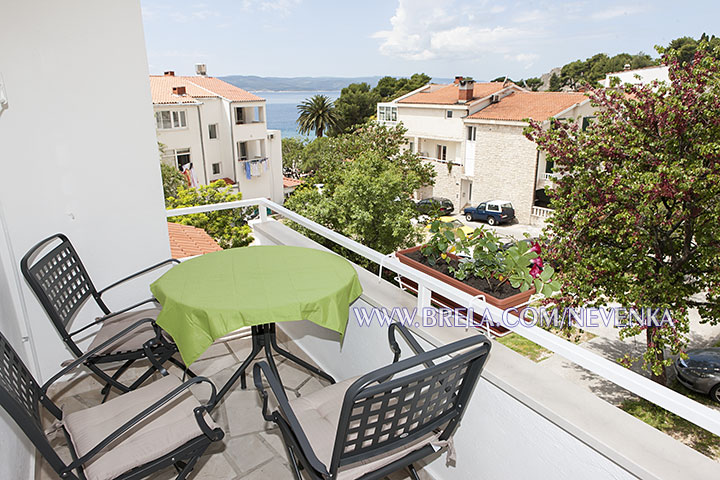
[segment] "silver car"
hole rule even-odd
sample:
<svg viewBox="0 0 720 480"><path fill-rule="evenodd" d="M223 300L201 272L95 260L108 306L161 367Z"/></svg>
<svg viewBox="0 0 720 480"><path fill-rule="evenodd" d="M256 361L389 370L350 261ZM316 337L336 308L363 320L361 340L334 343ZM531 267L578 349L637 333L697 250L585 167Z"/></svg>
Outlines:
<svg viewBox="0 0 720 480"><path fill-rule="evenodd" d="M701 393L709 395L715 401L720 402L720 348L706 348L702 349L689 350L687 359L678 358L674 364L679 382L689 389Z"/></svg>

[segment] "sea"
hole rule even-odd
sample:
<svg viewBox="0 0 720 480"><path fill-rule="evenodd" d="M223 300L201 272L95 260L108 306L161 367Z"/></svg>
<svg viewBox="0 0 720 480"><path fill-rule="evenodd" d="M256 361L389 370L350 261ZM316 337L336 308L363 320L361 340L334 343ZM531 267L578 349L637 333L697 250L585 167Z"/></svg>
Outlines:
<svg viewBox="0 0 720 480"><path fill-rule="evenodd" d="M315 95L321 94L327 96L332 100L337 99L340 95L340 91L255 91L253 93L267 100L267 110L266 114L268 129L273 129L280 130L283 138L287 138L292 137L314 139L315 135L301 135L297 130L297 125L296 121L298 116L297 106L305 100Z"/></svg>

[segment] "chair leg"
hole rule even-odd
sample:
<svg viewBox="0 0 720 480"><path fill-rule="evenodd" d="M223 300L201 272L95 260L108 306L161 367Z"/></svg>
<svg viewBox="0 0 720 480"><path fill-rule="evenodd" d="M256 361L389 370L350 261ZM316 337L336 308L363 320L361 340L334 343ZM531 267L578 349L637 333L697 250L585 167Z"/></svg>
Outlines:
<svg viewBox="0 0 720 480"><path fill-rule="evenodd" d="M286 444L286 450L288 454L289 463L292 468L294 475L296 480L303 480L300 470L296 457L292 449L292 447Z"/></svg>
<svg viewBox="0 0 720 480"><path fill-rule="evenodd" d="M409 464L408 467L411 477L414 480L420 480L420 478L413 464Z"/></svg>

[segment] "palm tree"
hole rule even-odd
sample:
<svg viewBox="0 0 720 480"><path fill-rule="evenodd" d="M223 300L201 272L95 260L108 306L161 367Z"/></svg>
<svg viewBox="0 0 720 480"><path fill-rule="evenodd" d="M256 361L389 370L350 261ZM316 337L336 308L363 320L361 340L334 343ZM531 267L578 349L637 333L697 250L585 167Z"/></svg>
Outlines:
<svg viewBox="0 0 720 480"><path fill-rule="evenodd" d="M336 128L338 121L338 116L333 103L331 99L324 95L316 95L307 99L297 106L299 114L297 121L300 134L309 134L314 131L317 137L323 137L323 132Z"/></svg>

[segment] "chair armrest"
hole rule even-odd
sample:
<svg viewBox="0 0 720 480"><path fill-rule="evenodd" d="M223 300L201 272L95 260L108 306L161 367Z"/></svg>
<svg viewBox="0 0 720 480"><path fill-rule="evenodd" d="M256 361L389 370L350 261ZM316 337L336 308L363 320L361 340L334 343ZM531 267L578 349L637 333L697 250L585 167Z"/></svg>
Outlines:
<svg viewBox="0 0 720 480"><path fill-rule="evenodd" d="M171 263L179 264L181 262L179 260L172 258L146 268L130 275L117 281L101 290L97 292L98 297L101 297L103 293L127 281L137 277L161 267Z"/></svg>
<svg viewBox="0 0 720 480"><path fill-rule="evenodd" d="M205 421L203 415L207 410L207 405L216 401L216 389L214 384L208 379L204 377L194 377L181 385L150 406L118 428L106 437L84 455L76 459L66 467L66 471L71 471L81 466L126 432L186 390L191 386L203 382L208 383L211 387L211 399L206 405L202 405L194 409L194 416L204 434L214 441L222 438L223 434L222 429L211 429Z"/></svg>
<svg viewBox="0 0 720 480"><path fill-rule="evenodd" d="M426 352L420 345L413 334L404 326L398 323L391 323L388 329L388 339L390 348L394 354L393 363L395 363L399 360L401 353L400 347L395 338L395 331L397 330L402 336L415 354L418 355ZM431 360L424 364L428 368L435 365Z"/></svg>
<svg viewBox="0 0 720 480"><path fill-rule="evenodd" d="M253 381L261 396L263 401L262 414L266 421L274 421L277 411L271 415L267 413L268 399L268 395L263 386L262 381L262 374L266 378L270 387L278 402L280 412L286 421L295 437L302 453L314 469L324 475L329 475L327 468L317 457L308 440L294 412L289 404L286 394L279 380L270 368L267 362L262 361L255 364L253 370Z"/></svg>
<svg viewBox="0 0 720 480"><path fill-rule="evenodd" d="M155 319L146 318L138 321L132 325L106 341L85 353L60 371L43 385L40 392L42 397L44 397L49 387L56 381L63 376L76 368L85 362L91 357L111 345L137 328L148 323L153 324Z"/></svg>
<svg viewBox="0 0 720 480"><path fill-rule="evenodd" d="M101 317L96 318L96 320L85 326L75 331L68 334L71 337L88 329L93 326L103 322L116 316L125 313L145 304L158 301L154 298L150 298L143 301L137 303L133 305L118 311L110 313Z"/></svg>

